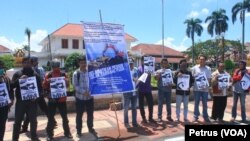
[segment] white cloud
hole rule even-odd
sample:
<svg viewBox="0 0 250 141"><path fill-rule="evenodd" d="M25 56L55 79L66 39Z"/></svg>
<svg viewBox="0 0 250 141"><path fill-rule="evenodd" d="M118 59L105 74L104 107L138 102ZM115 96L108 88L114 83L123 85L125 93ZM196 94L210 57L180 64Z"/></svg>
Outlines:
<svg viewBox="0 0 250 141"><path fill-rule="evenodd" d="M189 18L196 18L200 16L205 16L209 14L209 10L206 8L204 8L200 11L196 11L192 10L187 16Z"/></svg>
<svg viewBox="0 0 250 141"><path fill-rule="evenodd" d="M203 28L203 31L207 29L209 23L204 23L204 22L201 24Z"/></svg>
<svg viewBox="0 0 250 141"><path fill-rule="evenodd" d="M188 47L187 48L184 44L184 42L189 38L185 37L184 38L180 44L179 45L175 45L173 42L174 42L174 38L170 37L168 37L164 39L164 45L171 48L176 50L179 51L185 51ZM160 44L161 45L162 44L162 40L160 40L154 44Z"/></svg>
<svg viewBox="0 0 250 141"><path fill-rule="evenodd" d="M197 11L192 11L186 16L189 18L195 18L199 16L199 12Z"/></svg>
<svg viewBox="0 0 250 141"><path fill-rule="evenodd" d="M33 33L31 33L30 46L31 44L31 50L38 51L40 51L42 47L38 45L40 41L45 38L48 34L46 30L41 30L39 29L37 30ZM28 42L27 35L24 40L25 41L17 42L12 39L8 39L8 38L4 36L0 36L0 44L12 50L14 50L18 48L22 48L23 46L28 44Z"/></svg>
<svg viewBox="0 0 250 141"><path fill-rule="evenodd" d="M207 15L209 14L209 10L206 8L204 8L201 10L202 14Z"/></svg>
<svg viewBox="0 0 250 141"><path fill-rule="evenodd" d="M246 17L250 17L250 13L246 13L245 17L246 15Z"/></svg>

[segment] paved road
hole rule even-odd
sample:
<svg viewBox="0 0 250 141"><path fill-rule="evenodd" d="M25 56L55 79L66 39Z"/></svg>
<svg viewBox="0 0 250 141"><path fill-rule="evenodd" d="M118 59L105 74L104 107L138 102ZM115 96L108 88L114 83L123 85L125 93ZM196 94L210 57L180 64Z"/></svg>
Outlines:
<svg viewBox="0 0 250 141"><path fill-rule="evenodd" d="M163 115L164 121L156 124L141 124L141 127L135 128L125 129L123 122L123 112L122 110L114 112L115 111L105 110L95 111L94 116L94 127L98 133L98 138L87 132L86 122L84 122L83 127L83 135L81 139L76 137L75 121L76 113L68 113L69 123L72 134L74 138L72 140L78 141L82 140L91 141L113 141L117 140L136 141L148 141L152 140L157 141L180 141L184 140L184 136L185 124L193 124L195 123L186 123L182 122L183 116L180 123L174 122L170 122L166 121L166 116L165 104L163 110ZM231 115L232 101L232 97L228 97L228 103L227 108L225 112L225 124L247 124L240 122L240 106L238 103L238 115L235 123L229 122ZM38 116L38 135L41 140L44 141L46 140L46 134L45 130L47 122L47 118L44 116ZM62 123L60 116L56 114L56 119L58 123L58 127L54 130L55 134L55 139L59 141L67 141L68 139L63 136ZM11 141L12 133L13 121L7 121L7 127L4 141ZM250 95L247 95L246 100L247 116L248 122L250 119ZM192 120L194 105L192 100L189 103L189 114L188 114L190 121ZM20 141L29 141L30 137L29 132L20 135ZM157 112L158 110L157 105L154 105L154 119L157 119ZM175 103L172 103L172 115L175 120ZM208 110L210 116L211 114L212 101L209 101L208 104L209 109ZM141 119L140 114L138 109L138 122L140 123ZM195 124L208 124L203 122L201 117L201 121ZM213 121L209 124L218 124L217 122ZM86 115L84 115L84 121L85 121ZM128 113L131 114L131 112Z"/></svg>

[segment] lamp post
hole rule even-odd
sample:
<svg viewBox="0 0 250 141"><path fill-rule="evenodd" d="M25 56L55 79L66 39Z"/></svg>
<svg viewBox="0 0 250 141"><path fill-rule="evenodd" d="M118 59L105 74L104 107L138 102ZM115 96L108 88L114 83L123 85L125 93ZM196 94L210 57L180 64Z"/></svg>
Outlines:
<svg viewBox="0 0 250 141"><path fill-rule="evenodd" d="M164 0L162 0L162 52L163 50L162 55L162 60L164 57Z"/></svg>

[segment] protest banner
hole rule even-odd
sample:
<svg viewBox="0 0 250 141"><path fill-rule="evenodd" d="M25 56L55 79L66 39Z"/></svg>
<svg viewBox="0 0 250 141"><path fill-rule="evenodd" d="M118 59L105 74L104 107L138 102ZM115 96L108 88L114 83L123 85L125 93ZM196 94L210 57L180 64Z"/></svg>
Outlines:
<svg viewBox="0 0 250 141"><path fill-rule="evenodd" d="M101 23L97 23L83 22L84 36L84 41L85 45L87 62L89 77L89 81L90 91L91 95L107 94L122 93L131 91L135 90L133 85L128 62L128 58L125 39L123 25L115 24Z"/></svg>
<svg viewBox="0 0 250 141"><path fill-rule="evenodd" d="M38 98L39 97L39 93L38 90L36 77L32 76L34 77L30 77L23 79L19 79L20 89L21 94L21 98L23 101L26 100L34 100Z"/></svg>
<svg viewBox="0 0 250 141"><path fill-rule="evenodd" d="M0 86L0 107L3 107L8 105L9 102L10 104L10 100L8 91L6 85L6 83L1 83Z"/></svg>
<svg viewBox="0 0 250 141"><path fill-rule="evenodd" d="M58 98L65 97L67 96L67 92L65 80L65 77L52 77L54 78L50 78L50 84L51 98L53 99Z"/></svg>
<svg viewBox="0 0 250 141"><path fill-rule="evenodd" d="M205 73L203 72L200 73L195 77L195 81L197 85L198 89L203 89L209 87L208 79L207 78Z"/></svg>

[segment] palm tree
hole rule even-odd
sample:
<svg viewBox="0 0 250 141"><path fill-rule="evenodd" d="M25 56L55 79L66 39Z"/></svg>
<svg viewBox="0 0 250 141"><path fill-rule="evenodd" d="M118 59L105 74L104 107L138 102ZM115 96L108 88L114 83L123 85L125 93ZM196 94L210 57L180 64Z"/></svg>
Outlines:
<svg viewBox="0 0 250 141"><path fill-rule="evenodd" d="M205 21L206 23L209 22L207 29L208 33L213 37L214 33L214 31L217 36L221 36L222 37L221 42L222 40L222 61L224 61L224 35L223 35L228 29L228 25L227 21L229 20L228 16L226 16L226 11L224 9L220 9L217 11L213 11L211 15L207 17Z"/></svg>
<svg viewBox="0 0 250 141"><path fill-rule="evenodd" d="M233 24L234 24L237 18L237 14L240 13L240 18L242 25L242 41L241 56L243 60L243 52L245 41L244 42L245 36L245 12L250 12L250 0L243 0L243 2L239 2L235 4L232 8L232 20Z"/></svg>
<svg viewBox="0 0 250 141"><path fill-rule="evenodd" d="M31 32L29 28L26 28L25 31L26 36L27 34L28 40L28 57L30 57L30 40Z"/></svg>
<svg viewBox="0 0 250 141"><path fill-rule="evenodd" d="M196 18L197 19L191 18L190 19L186 19L184 23L185 24L187 24L186 35L190 38L191 36L192 44L192 65L194 65L194 33L195 33L199 36L201 36L202 30L203 32L203 27L201 25L202 21L200 19Z"/></svg>

